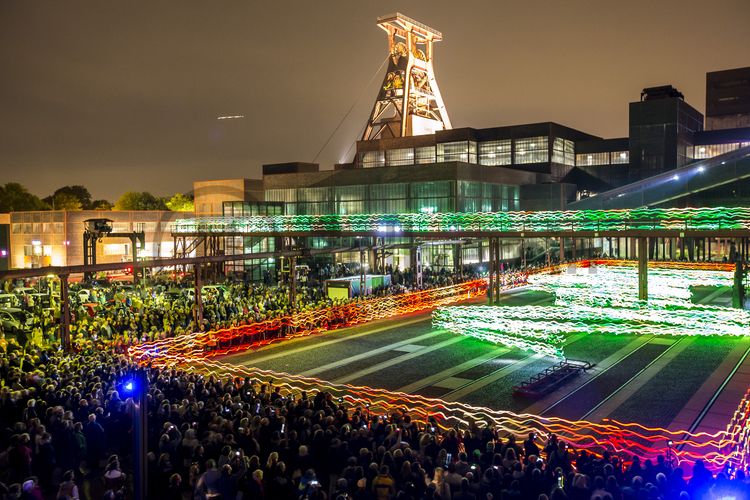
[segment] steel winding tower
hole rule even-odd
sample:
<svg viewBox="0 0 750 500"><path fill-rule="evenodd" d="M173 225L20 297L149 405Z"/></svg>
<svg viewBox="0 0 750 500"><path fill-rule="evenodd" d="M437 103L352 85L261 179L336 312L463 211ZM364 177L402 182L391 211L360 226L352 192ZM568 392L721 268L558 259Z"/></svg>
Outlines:
<svg viewBox="0 0 750 500"><path fill-rule="evenodd" d="M440 32L399 13L377 18L377 24L388 34L389 56L389 65L370 117L361 140L369 140L431 134L438 130L450 129L451 125L435 78L433 66L433 43L443 39Z"/></svg>

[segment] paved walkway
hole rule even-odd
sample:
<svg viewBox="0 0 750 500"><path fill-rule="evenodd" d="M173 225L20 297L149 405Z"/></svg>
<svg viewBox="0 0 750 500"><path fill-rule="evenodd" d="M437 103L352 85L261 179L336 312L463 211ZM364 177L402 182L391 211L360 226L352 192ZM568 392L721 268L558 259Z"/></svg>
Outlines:
<svg viewBox="0 0 750 500"><path fill-rule="evenodd" d="M686 404L682 410L668 426L669 430L677 430L690 429L702 414L702 418L694 432L705 432L712 433L724 430L740 401L750 386L750 338L743 338ZM712 402L711 406L706 410L706 406Z"/></svg>
<svg viewBox="0 0 750 500"><path fill-rule="evenodd" d="M542 414L551 408L559 402L569 397L574 397L577 391L600 376L613 366L632 354L638 349L654 337L645 335L636 338L620 349L597 364L592 368L575 380L576 387L571 388L569 385L564 386L550 394L538 400L534 403L524 409L522 413Z"/></svg>

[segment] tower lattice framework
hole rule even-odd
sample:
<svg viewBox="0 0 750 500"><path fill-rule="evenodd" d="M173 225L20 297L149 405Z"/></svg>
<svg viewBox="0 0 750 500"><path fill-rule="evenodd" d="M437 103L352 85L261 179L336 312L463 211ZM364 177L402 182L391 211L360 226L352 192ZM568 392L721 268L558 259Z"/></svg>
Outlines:
<svg viewBox="0 0 750 500"><path fill-rule="evenodd" d="M389 62L387 71L363 135L362 140L402 137L434 133L438 130L450 129L451 125L435 77L433 65L433 43L442 40L442 34L438 31L401 14L398 13L378 18L377 23L388 35Z"/></svg>

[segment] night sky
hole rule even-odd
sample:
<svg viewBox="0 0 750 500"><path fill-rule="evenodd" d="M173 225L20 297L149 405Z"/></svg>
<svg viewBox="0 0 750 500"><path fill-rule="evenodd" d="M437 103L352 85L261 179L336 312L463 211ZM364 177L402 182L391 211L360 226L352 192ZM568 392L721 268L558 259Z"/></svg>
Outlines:
<svg viewBox="0 0 750 500"><path fill-rule="evenodd" d="M115 200L124 190L147 190L159 195L191 190L193 180L260 176L261 164L288 161L311 161L349 108L359 102L318 160L325 169L352 156L351 144L358 138L371 109L384 70L367 86L387 54L386 35L374 24L377 17L397 10L443 32L444 40L436 45L435 64L437 78L453 127L487 127L552 120L603 137L627 136L627 103L638 99L642 87L673 83L698 110L704 111L706 72L750 65L750 0L614 1L354 1L155 1L106 2L2 0L0 8L0 184L19 181L40 197L65 184L86 184L95 198ZM246 115L242 120L216 120L221 115Z"/></svg>

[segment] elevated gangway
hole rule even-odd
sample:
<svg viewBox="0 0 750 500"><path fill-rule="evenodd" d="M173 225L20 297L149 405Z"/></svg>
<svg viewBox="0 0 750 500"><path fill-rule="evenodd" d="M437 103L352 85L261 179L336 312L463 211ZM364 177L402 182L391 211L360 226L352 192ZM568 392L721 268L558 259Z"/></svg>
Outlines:
<svg viewBox="0 0 750 500"><path fill-rule="evenodd" d="M703 160L699 160L679 168L659 174L567 205L569 210L596 210L629 209L657 206L674 200L750 177L750 145L727 153Z"/></svg>

